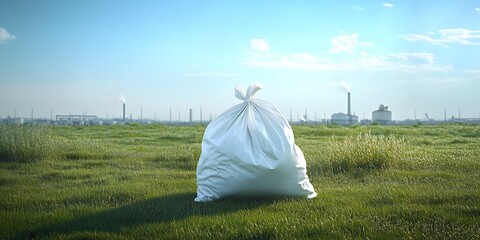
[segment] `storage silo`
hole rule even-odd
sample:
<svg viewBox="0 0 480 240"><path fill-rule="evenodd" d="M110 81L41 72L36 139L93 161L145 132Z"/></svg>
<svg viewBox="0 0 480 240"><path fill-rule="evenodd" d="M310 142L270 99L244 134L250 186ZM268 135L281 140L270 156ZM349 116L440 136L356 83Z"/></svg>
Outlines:
<svg viewBox="0 0 480 240"><path fill-rule="evenodd" d="M372 121L375 122L380 123L378 124L388 125L392 123L392 113L389 109L388 111L388 106L385 106L382 104L381 103L378 109L378 110L373 111L372 114Z"/></svg>

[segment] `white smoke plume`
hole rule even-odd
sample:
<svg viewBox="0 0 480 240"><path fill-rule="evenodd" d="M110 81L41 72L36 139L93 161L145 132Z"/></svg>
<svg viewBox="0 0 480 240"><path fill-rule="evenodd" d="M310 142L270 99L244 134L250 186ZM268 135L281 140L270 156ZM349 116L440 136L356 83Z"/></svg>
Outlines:
<svg viewBox="0 0 480 240"><path fill-rule="evenodd" d="M351 91L351 87L343 80L341 82L341 86L342 90L348 93L352 92Z"/></svg>
<svg viewBox="0 0 480 240"><path fill-rule="evenodd" d="M120 95L118 98L119 101L123 101L121 102L125 104L126 103L125 99L123 95Z"/></svg>

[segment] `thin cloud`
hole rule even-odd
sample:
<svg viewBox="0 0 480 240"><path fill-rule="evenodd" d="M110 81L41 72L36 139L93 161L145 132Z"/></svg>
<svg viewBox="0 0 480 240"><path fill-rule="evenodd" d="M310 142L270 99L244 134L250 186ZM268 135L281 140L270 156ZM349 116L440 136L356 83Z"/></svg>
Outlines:
<svg viewBox="0 0 480 240"><path fill-rule="evenodd" d="M396 81L396 82L404 84L417 83L422 83L439 84L452 83L461 81L457 78L449 77L444 77L434 78L428 77L430 78L409 79L404 79Z"/></svg>
<svg viewBox="0 0 480 240"><path fill-rule="evenodd" d="M391 3L383 3L382 5L387 8L392 8L394 5Z"/></svg>
<svg viewBox="0 0 480 240"><path fill-rule="evenodd" d="M476 7L478 8L475 8L475 11L479 11L480 13L480 8Z"/></svg>
<svg viewBox="0 0 480 240"><path fill-rule="evenodd" d="M233 77L238 75L233 73L219 72L199 72L197 73L187 73L181 74L181 76L186 77L193 77L191 78L198 77Z"/></svg>
<svg viewBox="0 0 480 240"><path fill-rule="evenodd" d="M480 79L480 70L476 69L470 69L468 70L464 70L463 72L469 75L471 78L476 79Z"/></svg>
<svg viewBox="0 0 480 240"><path fill-rule="evenodd" d="M391 57L393 59L397 59L405 61L410 61L421 60L426 61L423 63L432 64L434 63L434 58L433 54L429 53L421 52L399 52L401 53L390 54L389 57Z"/></svg>
<svg viewBox="0 0 480 240"><path fill-rule="evenodd" d="M446 83L459 82L460 80L456 78L450 77L444 77L442 78L437 78L427 79L432 83Z"/></svg>
<svg viewBox="0 0 480 240"><path fill-rule="evenodd" d="M260 57L253 55L249 55L250 58L244 62L245 65L256 68L277 69L295 69L307 71L335 72L336 71L355 71L359 70L372 71L396 71L412 73L425 72L450 72L455 69L449 65L439 65L435 64L434 54L422 52L401 52L384 55L370 55L365 52L362 54L355 54L347 60L343 58L324 58L308 53L293 54L289 56L280 54Z"/></svg>
<svg viewBox="0 0 480 240"><path fill-rule="evenodd" d="M472 30L461 28L456 28L454 29L441 29L438 31L438 35L430 36L423 35L419 34L411 34L401 35L399 36L405 39L405 40L414 42L419 41L429 42L438 46L447 47L451 44L474 45L480 45L480 30Z"/></svg>
<svg viewBox="0 0 480 240"><path fill-rule="evenodd" d="M356 66L349 63L337 62L332 61L328 59L323 61L308 62L300 61L297 59L284 56L284 57L272 59L250 59L243 64L252 67L260 68L281 69L289 68L296 69L311 71L335 71L350 70L348 71L359 70Z"/></svg>
<svg viewBox="0 0 480 240"><path fill-rule="evenodd" d="M354 51L357 46L372 46L372 43L362 42L358 41L359 35L355 33L350 35L341 35L331 40L333 47L330 53L347 52L352 53L348 59L338 55L333 55L321 56L306 52L290 54L286 54L279 52L258 53L254 51L247 51L247 60L242 63L248 66L256 68L279 69L295 69L309 71L322 71L326 72L339 71L355 71L359 70L374 71L397 71L413 73L426 72L450 72L455 70L452 65L439 65L435 63L435 57L432 53L424 52L401 52L379 55L371 55L364 50Z"/></svg>
<svg viewBox="0 0 480 240"><path fill-rule="evenodd" d="M252 50L258 52L266 52L270 50L268 43L265 39L251 39L250 44Z"/></svg>
<svg viewBox="0 0 480 240"><path fill-rule="evenodd" d="M359 46L370 46L373 44L366 42L362 42L358 41L359 35L358 33L354 33L350 35L340 35L336 37L331 40L332 47L330 51L330 53L338 53L342 52L353 53L355 49Z"/></svg>
<svg viewBox="0 0 480 240"><path fill-rule="evenodd" d="M351 6L350 7L350 8L358 11L362 11L365 9L359 6L353 5Z"/></svg>
<svg viewBox="0 0 480 240"><path fill-rule="evenodd" d="M306 53L299 53L297 54L293 54L292 57L306 62L315 62L316 60L316 59L313 55Z"/></svg>
<svg viewBox="0 0 480 240"><path fill-rule="evenodd" d="M434 55L430 53L420 52L400 52L386 55L368 56L363 56L358 60L359 68L372 71L399 71L412 73L425 72L450 72L455 69L450 65L436 65L435 62Z"/></svg>
<svg viewBox="0 0 480 240"><path fill-rule="evenodd" d="M5 28L1 27L0 28L0 43L2 43L7 42L7 41L16 39L14 35L10 34Z"/></svg>
<svg viewBox="0 0 480 240"><path fill-rule="evenodd" d="M470 70L465 70L462 72L474 74L479 74L480 76L480 70L476 70L468 69Z"/></svg>

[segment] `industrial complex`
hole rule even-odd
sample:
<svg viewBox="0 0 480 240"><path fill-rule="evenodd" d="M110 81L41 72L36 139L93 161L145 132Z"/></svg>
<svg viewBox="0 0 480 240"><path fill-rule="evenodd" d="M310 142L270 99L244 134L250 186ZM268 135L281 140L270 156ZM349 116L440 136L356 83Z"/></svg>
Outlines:
<svg viewBox="0 0 480 240"><path fill-rule="evenodd" d="M201 107L199 113L200 117L199 120L194 120L193 113L193 109L188 109L188 118L180 119L180 112L177 120L172 120L172 113L170 108L170 116L168 120L146 119L143 118L143 108L141 111L140 118L134 119L131 114L127 117L125 101L123 99L122 108L122 116L118 118L101 118L96 115L76 114L61 114L53 116L53 112L50 119L38 118L34 118L33 113L33 108L30 118L26 117L17 117L15 112L14 117L8 116L5 118L0 117L0 123L9 124L35 124L58 125L86 126L91 125L122 125L134 123L139 124L150 124L181 125L207 124L213 119L210 113L210 119L206 120L202 120L202 111ZM364 125L374 124L387 125L403 125L426 124L437 124L453 122L460 123L480 123L480 118L460 118L460 112L458 118L455 117L447 118L445 109L445 116L443 120L431 119L425 112L425 118L417 119L415 114L414 119L398 120L393 120L392 116L392 112L388 107L381 103L377 109L372 111L371 119L365 119L359 120L359 117L352 112L351 100L351 93L347 91L347 113L340 112L332 114L330 119L325 118L317 119L316 113L314 120L308 118L307 113L301 118L299 117L295 122L292 117L292 113L290 109L290 124L295 125L323 125L327 124L342 125L353 125L357 124Z"/></svg>

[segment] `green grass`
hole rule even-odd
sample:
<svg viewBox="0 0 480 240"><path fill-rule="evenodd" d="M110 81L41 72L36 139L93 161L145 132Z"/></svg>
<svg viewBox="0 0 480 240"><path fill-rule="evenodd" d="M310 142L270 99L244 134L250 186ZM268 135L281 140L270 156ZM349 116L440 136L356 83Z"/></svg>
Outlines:
<svg viewBox="0 0 480 240"><path fill-rule="evenodd" d="M357 135L356 137L351 136L347 137L342 141L338 141L333 137L326 150L327 158L334 173L339 173L351 171L362 170L385 169L390 167L394 164L401 161L406 158L407 149L403 138L399 138L394 136L373 135L369 132Z"/></svg>
<svg viewBox="0 0 480 240"><path fill-rule="evenodd" d="M40 125L36 126L24 125L10 125L0 124L0 161L23 162L27 162L38 161L48 157L53 146L52 145L51 129L47 126Z"/></svg>
<svg viewBox="0 0 480 240"><path fill-rule="evenodd" d="M208 203L193 203L196 192L195 168L200 152L204 126L173 127L169 126L141 126L49 127L36 126L12 128L2 125L0 172L0 239L251 239L367 239L429 238L442 239L480 239L480 125L400 126L294 126L295 141L303 151L307 160L308 175L318 194L313 200L286 198L230 198ZM45 148L37 148L36 143L49 145ZM4 149L17 149L12 153Z"/></svg>

